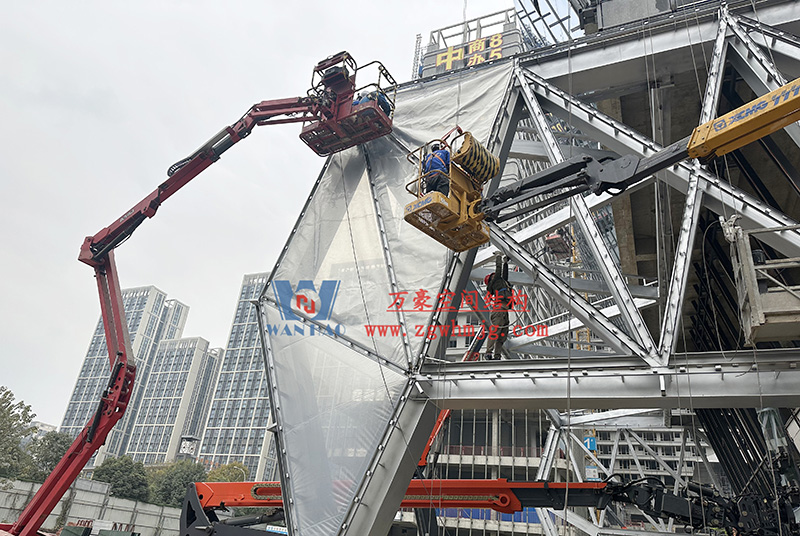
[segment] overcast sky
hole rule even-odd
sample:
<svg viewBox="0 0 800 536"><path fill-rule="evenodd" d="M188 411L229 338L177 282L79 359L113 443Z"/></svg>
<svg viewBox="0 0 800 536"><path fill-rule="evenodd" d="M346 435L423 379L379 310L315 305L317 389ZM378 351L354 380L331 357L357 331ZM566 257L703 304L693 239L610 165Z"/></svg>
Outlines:
<svg viewBox="0 0 800 536"><path fill-rule="evenodd" d="M465 5L468 19L513 6L511 0L406 0L402 2L326 1L287 2L265 1L246 2L164 1L4 2L0 26L0 171L2 258L0 280L0 382L33 407L38 419L59 426L99 315L99 304L92 269L76 260L83 239L111 223L163 181L168 166L189 154L258 101L305 95L316 61L346 49L362 64L379 58L400 82L410 79L416 33L422 33L424 46L431 30L461 22ZM270 270L324 161L299 141L299 124L259 128L161 208L154 219L146 221L116 253L122 287L153 285L191 307L184 336L203 336L214 346L225 346L243 274Z"/></svg>

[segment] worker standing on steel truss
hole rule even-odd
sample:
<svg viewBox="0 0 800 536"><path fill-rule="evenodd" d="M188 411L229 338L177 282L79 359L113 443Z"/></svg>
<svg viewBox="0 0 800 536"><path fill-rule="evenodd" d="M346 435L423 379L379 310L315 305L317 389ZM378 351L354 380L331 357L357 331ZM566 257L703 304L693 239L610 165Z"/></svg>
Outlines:
<svg viewBox="0 0 800 536"><path fill-rule="evenodd" d="M486 300L487 306L490 310L490 317L491 325L488 331L489 340L485 360L500 360L504 343L507 338L509 327L509 311L511 306L512 288L508 280L508 258L498 254L495 257L495 272L487 276L484 281L487 286L487 296Z"/></svg>

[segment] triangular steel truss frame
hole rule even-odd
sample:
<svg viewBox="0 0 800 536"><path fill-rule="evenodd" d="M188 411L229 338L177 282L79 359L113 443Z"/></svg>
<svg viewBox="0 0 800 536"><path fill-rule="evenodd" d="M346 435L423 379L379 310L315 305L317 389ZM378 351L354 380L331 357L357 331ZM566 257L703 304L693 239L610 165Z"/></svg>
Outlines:
<svg viewBox="0 0 800 536"><path fill-rule="evenodd" d="M437 408L653 408L686 407L689 400L697 407L721 407L730 403L746 406L758 403L786 406L800 405L796 387L800 379L793 356L777 351L761 354L756 368L750 351L728 354L724 360L719 354L675 355L693 245L701 206L718 214L739 213L742 228L765 228L795 225L794 221L710 173L696 162L683 162L663 171L663 181L686 196L674 262L664 302L665 312L657 341L646 327L639 308L654 301L634 297L595 222L591 212L612 200L608 195L576 197L565 207L520 230L509 232L494 223L490 227L493 248L453 255L442 280L442 288L458 295L469 283L471 269L489 261L497 249L525 272L535 286L540 286L603 341L613 351L563 358L459 364L428 365L409 353L408 383L365 475L338 531L339 535L386 534L408 483L403 478L412 472L432 428ZM487 146L506 163L520 118L531 119L551 166L565 159L545 114L554 114L616 154L652 155L661 146L537 75L537 61L523 58L515 60L513 80ZM724 7L719 14L700 124L716 115L724 63L730 60L756 93L763 94L786 82L752 35L761 35L767 46L778 44L800 52L800 39L778 38L779 31L729 13ZM615 307L601 309L590 303L527 250L526 244L573 221L587 239ZM539 468L540 478L547 478L558 443L578 441L567 425L571 415L561 418L551 409L555 426L550 433L546 459ZM770 236L765 242L789 257L800 257L800 233L792 230ZM567 513L557 514L587 533L597 534L599 525ZM440 338L423 346L421 356L436 356L445 340ZM550 515L542 512L543 527L548 536L557 534ZM639 440L633 431L617 432L617 440ZM800 127L796 123L786 131L800 145ZM279 414L276 420L279 460L283 458ZM537 342L521 339L508 342L512 349ZM451 318L432 316L431 325L447 323ZM613 323L611 313L620 317L625 330ZM291 478L281 462L283 483ZM499 175L488 188L498 187ZM672 525L662 525L660 530L669 531ZM284 501L291 510L291 496Z"/></svg>

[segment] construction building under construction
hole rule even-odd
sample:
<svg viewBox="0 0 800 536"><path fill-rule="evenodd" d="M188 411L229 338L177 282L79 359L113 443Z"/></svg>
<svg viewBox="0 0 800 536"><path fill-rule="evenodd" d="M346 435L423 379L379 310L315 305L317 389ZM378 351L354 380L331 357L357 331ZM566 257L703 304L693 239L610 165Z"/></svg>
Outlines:
<svg viewBox="0 0 800 536"><path fill-rule="evenodd" d="M795 350L800 302L794 286L799 243L797 202L800 131L795 124L715 159L677 161L619 193L588 194L545 204L549 194L528 197L517 206L541 205L490 225L490 244L456 254L402 221L402 207L413 199L404 188L416 171L404 155L459 124L500 158L503 171L484 188L490 192L582 154L602 161L627 155L643 159L688 136L696 127L778 88L800 75L797 60L800 5L792 1L696 2L574 1L568 5L544 0L432 32L427 48L420 42L413 81L398 85L393 134L329 158L259 302L263 326L284 323L275 281L338 281L336 300L328 317L303 317L301 325L329 336L300 337L263 330L288 526L297 534L383 534L394 520L397 534L417 526L453 533L589 533L670 532L685 524L627 507L564 510L526 509L516 515L442 506L432 489L429 509L397 509L415 472L431 478L590 481L621 473L630 478L657 477L677 491L691 479L711 484L733 496L767 492L774 479L760 422L776 415L792 434L798 397ZM510 336L501 361L462 362L466 336L419 337L418 327L465 325L478 315L410 305L420 290L435 296L479 290L497 252L510 258L512 284L524 291L528 306L511 320L519 326L547 324L547 334ZM439 409L456 409L438 435L422 470L417 464ZM367 336L366 325L401 325L400 336ZM435 521L417 519L427 511Z"/></svg>

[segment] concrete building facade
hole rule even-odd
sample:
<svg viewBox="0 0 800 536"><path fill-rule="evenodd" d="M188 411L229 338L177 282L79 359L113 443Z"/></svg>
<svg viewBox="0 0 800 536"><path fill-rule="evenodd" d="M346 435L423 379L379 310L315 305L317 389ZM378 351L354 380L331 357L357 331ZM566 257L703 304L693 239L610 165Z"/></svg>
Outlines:
<svg viewBox="0 0 800 536"><path fill-rule="evenodd" d="M268 273L245 275L241 287L226 349L222 357L202 438L198 460L209 468L234 462L242 462L248 467L250 480L270 480L274 478L275 462L274 447L267 429L270 412L270 406L256 312L251 300L257 299L267 281Z"/></svg>
<svg viewBox="0 0 800 536"><path fill-rule="evenodd" d="M216 377L222 350L209 348L209 341L197 337L161 341L151 364L147 384L142 387L143 393L129 442L125 454L148 465L174 461L179 451L181 438L186 436L197 437L201 435L204 418L208 413L211 397L211 387Z"/></svg>
<svg viewBox="0 0 800 536"><path fill-rule="evenodd" d="M159 344L162 340L180 338L185 324L189 309L186 305L176 300L167 299L167 294L153 286L148 286L122 290L122 296L131 342L132 354L138 371L132 399L121 422L111 431L105 444L90 462L88 468L101 463L108 456L119 456L125 452L141 401L147 383L150 366ZM95 411L110 374L110 367L102 319L98 321L59 430L75 436L83 429Z"/></svg>

